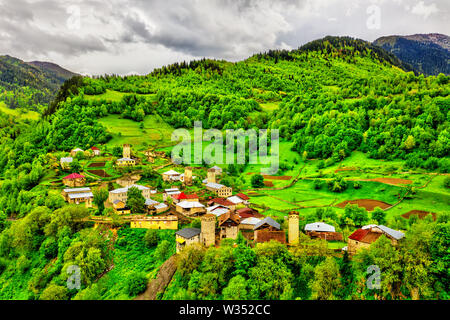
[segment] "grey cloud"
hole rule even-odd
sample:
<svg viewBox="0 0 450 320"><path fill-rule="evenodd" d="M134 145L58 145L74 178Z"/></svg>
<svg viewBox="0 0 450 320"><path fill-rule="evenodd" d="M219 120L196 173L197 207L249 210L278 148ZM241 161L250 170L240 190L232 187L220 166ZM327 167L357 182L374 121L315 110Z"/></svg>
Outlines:
<svg viewBox="0 0 450 320"><path fill-rule="evenodd" d="M57 62L85 70L94 70L99 73L112 72L127 73L131 70L143 73L154 67L184 59L207 57L232 60L242 60L255 53L276 48L295 48L309 41L328 35L347 35L373 41L382 35L439 32L448 33L450 2L446 0L284 0L277 1L265 0L41 0L0 0L0 52L24 58L45 57L56 57ZM66 24L68 17L67 8L70 4L79 6L82 16L82 30L68 30ZM367 28L367 7L374 4L381 8L381 28L376 30ZM423 5L418 5L421 1L435 9L426 17L412 12L412 7L421 8L426 13Z"/></svg>

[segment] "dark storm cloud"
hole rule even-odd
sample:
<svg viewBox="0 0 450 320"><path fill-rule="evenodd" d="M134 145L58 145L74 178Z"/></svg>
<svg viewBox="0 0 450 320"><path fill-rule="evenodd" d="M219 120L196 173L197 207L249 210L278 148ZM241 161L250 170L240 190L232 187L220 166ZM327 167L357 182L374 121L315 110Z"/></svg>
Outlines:
<svg viewBox="0 0 450 320"><path fill-rule="evenodd" d="M37 57L63 63L75 71L95 73L114 72L125 74L131 71L145 73L156 67L177 61L205 57L233 60L244 59L255 53L277 48L295 48L309 41L328 35L347 35L371 41L383 35L439 32L448 33L448 26L450 2L446 0L233 0L11 0L0 0L0 54L8 54L26 59L33 59ZM380 10L380 26L374 29L366 25L369 15L367 9L374 5ZM69 28L78 10L80 14L79 28Z"/></svg>

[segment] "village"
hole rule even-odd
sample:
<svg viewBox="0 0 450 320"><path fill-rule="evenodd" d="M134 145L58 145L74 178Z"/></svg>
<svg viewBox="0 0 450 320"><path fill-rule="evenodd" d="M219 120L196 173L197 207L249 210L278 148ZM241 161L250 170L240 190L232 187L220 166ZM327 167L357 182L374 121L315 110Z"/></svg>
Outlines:
<svg viewBox="0 0 450 320"><path fill-rule="evenodd" d="M345 240L342 233L336 231L336 227L321 221L306 224L302 231L299 226L299 212L291 211L284 217L284 221L277 220L269 216L265 216L258 211L257 206L253 205L251 197L243 193L234 193L232 188L220 183L222 176L227 174L218 165L207 169L206 179L193 175L193 167L184 167L183 174L172 169L161 173L161 179L172 187L159 190L140 184L129 175L116 180L122 187L110 190L104 207L110 208L133 228L164 230L166 229L175 230L176 252L181 252L185 247L195 243L200 243L205 246L219 246L223 239L237 239L240 233L253 244L271 241L276 241L291 246L298 245L301 231L312 239L322 239L328 241L344 241L348 244L337 251L347 251L351 256L361 248L367 248L381 236L386 236L394 246L404 237L404 233L381 225L371 224L357 228ZM86 177L76 171L62 178L64 187L61 193L65 201L71 204L80 205L92 208L94 195L92 189L86 185ZM131 188L139 190L145 200L145 212L132 212L127 204L128 194ZM122 168L133 168L140 160L133 158L130 145L124 144L122 157L115 161L116 166ZM61 168L69 170L76 154L84 151L78 148L71 151L70 157L61 157L60 162ZM111 218L94 216L90 218L97 223L109 223ZM200 183L201 179L200 192L192 193L186 191L189 186ZM102 152L94 146L90 152L99 157ZM195 219L200 220L200 225L196 227L190 226ZM155 153L148 153L154 162Z"/></svg>

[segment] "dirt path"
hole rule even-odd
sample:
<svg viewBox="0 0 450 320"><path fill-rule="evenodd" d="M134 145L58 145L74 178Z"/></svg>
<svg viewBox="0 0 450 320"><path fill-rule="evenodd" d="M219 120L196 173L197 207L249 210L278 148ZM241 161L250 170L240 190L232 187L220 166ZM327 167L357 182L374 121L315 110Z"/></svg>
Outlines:
<svg viewBox="0 0 450 320"><path fill-rule="evenodd" d="M156 278L152 280L148 283L146 291L135 298L134 300L156 300L157 294L161 292L162 294L170 282L177 269L177 255L173 255L173 256L163 263L159 270Z"/></svg>

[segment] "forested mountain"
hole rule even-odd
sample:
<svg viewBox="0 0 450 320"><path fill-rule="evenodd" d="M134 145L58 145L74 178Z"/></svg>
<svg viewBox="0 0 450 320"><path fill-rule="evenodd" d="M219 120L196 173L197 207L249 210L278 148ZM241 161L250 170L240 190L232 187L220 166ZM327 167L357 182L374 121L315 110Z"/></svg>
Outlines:
<svg viewBox="0 0 450 320"><path fill-rule="evenodd" d="M0 299L129 299L138 295L132 287L135 280L145 285L148 279L137 274L134 269L154 272L166 258L168 248L161 258L154 258L144 240L145 231L122 228L118 231L119 240L114 244L101 228L92 228L82 222L88 215L103 214L99 209L66 205L56 184L67 174L60 171L59 159L76 147L86 150L96 145L109 152L128 142L116 128L125 122L127 130L136 123L135 148L139 137L163 124L171 130L181 127L191 129L195 121L202 121L203 128L232 129L266 128L280 130L281 142L288 146L279 154L281 162L291 161L300 167L293 175L306 174L302 166L315 162L306 172L314 178L323 177L323 169L332 168L332 175L324 177L331 187L352 184L351 196L365 183L363 200L371 193L392 197L392 204L405 193L412 197L417 192L421 204L445 206L448 197L430 198L433 194L419 191L434 177L440 179L450 172L450 78L444 74L426 77L412 72L410 67L387 51L364 41L345 37L326 37L291 51L272 50L235 63L207 59L178 63L160 68L145 76L129 76L73 77L66 81L38 122L0 114ZM431 299L448 299L448 215L441 214L437 219L402 222L402 229L408 230L405 244L396 250L387 239L379 242L369 251L353 259L326 257L327 243L300 239L305 245L292 250L283 245L271 243L252 249L241 238L219 248L186 250L180 258L184 261L164 297L170 299L406 299L416 296ZM389 183L375 189L364 170L361 182L336 177L333 165L350 158L353 153L362 154L367 162L398 164L398 172L418 171L425 179L415 186L397 187L392 195ZM330 200L326 207L302 216L302 223L333 219L350 231L369 222L368 213L333 207L337 200L336 192L327 190ZM8 64L17 66L7 79L17 78L19 86L41 86L50 92L51 87L37 68L10 58L4 58ZM381 265L383 274L383 291L369 292L364 284L368 265ZM66 290L67 267L79 264L82 275L82 291ZM282 190L283 207L296 202L304 208L315 211L316 205L306 208L301 195L295 200L298 190ZM323 198L311 181L302 176L298 181L313 201ZM174 249L174 236L168 233L158 239L171 241ZM116 275L109 275L113 253ZM322 290L324 283L332 283L328 294ZM104 121L111 118L115 121L108 130ZM150 141L144 141L139 151L147 150ZM441 186L433 183L430 190L440 190ZM149 118L158 119L149 126L145 121ZM288 152L294 155L293 160L283 158ZM143 169L152 167L143 162Z"/></svg>
<svg viewBox="0 0 450 320"><path fill-rule="evenodd" d="M58 91L62 83L76 74L64 69L57 65L52 63L35 61L29 63L13 57L7 56L0 56L0 101L2 101L11 109L21 108L34 110L38 110L37 105L44 105L50 102Z"/></svg>
<svg viewBox="0 0 450 320"><path fill-rule="evenodd" d="M438 75L439 73L450 74L450 37L442 34L415 34L417 35L403 36L388 36L382 37L374 41L374 45L379 46L396 55L401 60L411 65L416 70L426 75Z"/></svg>

